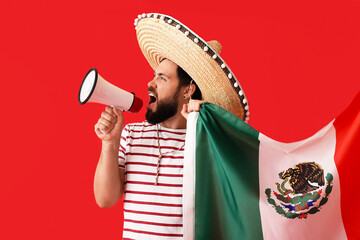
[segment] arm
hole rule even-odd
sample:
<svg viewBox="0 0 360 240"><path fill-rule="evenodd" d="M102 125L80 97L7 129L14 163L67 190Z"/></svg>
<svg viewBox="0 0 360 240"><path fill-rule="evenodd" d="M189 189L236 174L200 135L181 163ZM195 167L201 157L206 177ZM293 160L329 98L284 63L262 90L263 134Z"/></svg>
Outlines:
<svg viewBox="0 0 360 240"><path fill-rule="evenodd" d="M122 112L116 109L117 108L106 107L95 127L95 131L97 135L102 141L102 146L100 158L96 170L94 180L94 193L96 201L99 207L104 208L110 207L116 204L123 194L124 182L124 169L120 169L118 165L118 156L121 133L124 122ZM106 131L106 134L102 133Z"/></svg>

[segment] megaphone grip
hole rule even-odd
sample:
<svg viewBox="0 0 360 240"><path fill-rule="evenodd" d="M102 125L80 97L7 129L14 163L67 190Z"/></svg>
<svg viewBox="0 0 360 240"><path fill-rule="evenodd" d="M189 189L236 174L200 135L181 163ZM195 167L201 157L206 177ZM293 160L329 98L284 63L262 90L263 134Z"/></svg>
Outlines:
<svg viewBox="0 0 360 240"><path fill-rule="evenodd" d="M139 112L143 105L143 101L134 94L134 99L132 105L127 111L130 112L135 113Z"/></svg>

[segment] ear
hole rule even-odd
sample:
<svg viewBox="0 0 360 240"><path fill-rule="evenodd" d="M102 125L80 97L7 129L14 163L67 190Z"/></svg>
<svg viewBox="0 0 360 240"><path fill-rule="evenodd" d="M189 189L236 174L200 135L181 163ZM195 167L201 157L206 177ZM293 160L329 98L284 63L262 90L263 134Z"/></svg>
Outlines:
<svg viewBox="0 0 360 240"><path fill-rule="evenodd" d="M196 88L195 84L191 83L189 85L185 87L184 94L184 98L186 99L190 99L194 92L195 92Z"/></svg>

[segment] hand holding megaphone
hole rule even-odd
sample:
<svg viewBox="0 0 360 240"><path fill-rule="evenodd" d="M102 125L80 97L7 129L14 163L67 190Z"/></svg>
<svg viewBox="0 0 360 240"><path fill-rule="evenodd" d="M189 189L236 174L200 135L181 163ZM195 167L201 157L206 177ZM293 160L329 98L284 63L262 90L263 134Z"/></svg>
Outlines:
<svg viewBox="0 0 360 240"><path fill-rule="evenodd" d="M135 113L139 111L142 107L143 101L134 94L119 88L108 82L100 76L95 68L92 68L85 76L81 85L78 96L78 100L80 104L84 104L88 102L100 103L102 104L114 106L120 110Z"/></svg>
<svg viewBox="0 0 360 240"><path fill-rule="evenodd" d="M84 104L88 102L101 103L101 104L110 105L122 111L126 111L134 113L139 112L144 102L134 94L119 88L108 82L100 76L95 68L92 68L86 75L83 80L80 88L78 96L78 100L80 104ZM107 133L99 127L95 130L100 138L98 131L99 131L103 134ZM110 113L115 114L115 113L106 108L106 111Z"/></svg>
<svg viewBox="0 0 360 240"><path fill-rule="evenodd" d="M124 123L124 119L122 111L114 107L106 106L105 111L102 112L100 117L98 121L95 125L95 129L94 130L97 136L103 141L108 142L112 142L112 144L115 139L116 144L120 142L121 133L123 128Z"/></svg>

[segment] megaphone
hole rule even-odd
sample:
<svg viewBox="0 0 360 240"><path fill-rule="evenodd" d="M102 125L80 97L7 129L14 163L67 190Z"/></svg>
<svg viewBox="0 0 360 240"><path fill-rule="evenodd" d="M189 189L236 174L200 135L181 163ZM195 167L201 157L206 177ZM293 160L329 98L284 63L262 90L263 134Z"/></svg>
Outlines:
<svg viewBox="0 0 360 240"><path fill-rule="evenodd" d="M97 69L91 68L84 78L81 85L78 96L78 100L80 104L84 104L88 102L101 103L101 104L110 105L122 110L134 113L139 112L144 102L133 93L128 92L115 86L104 79L99 75Z"/></svg>

